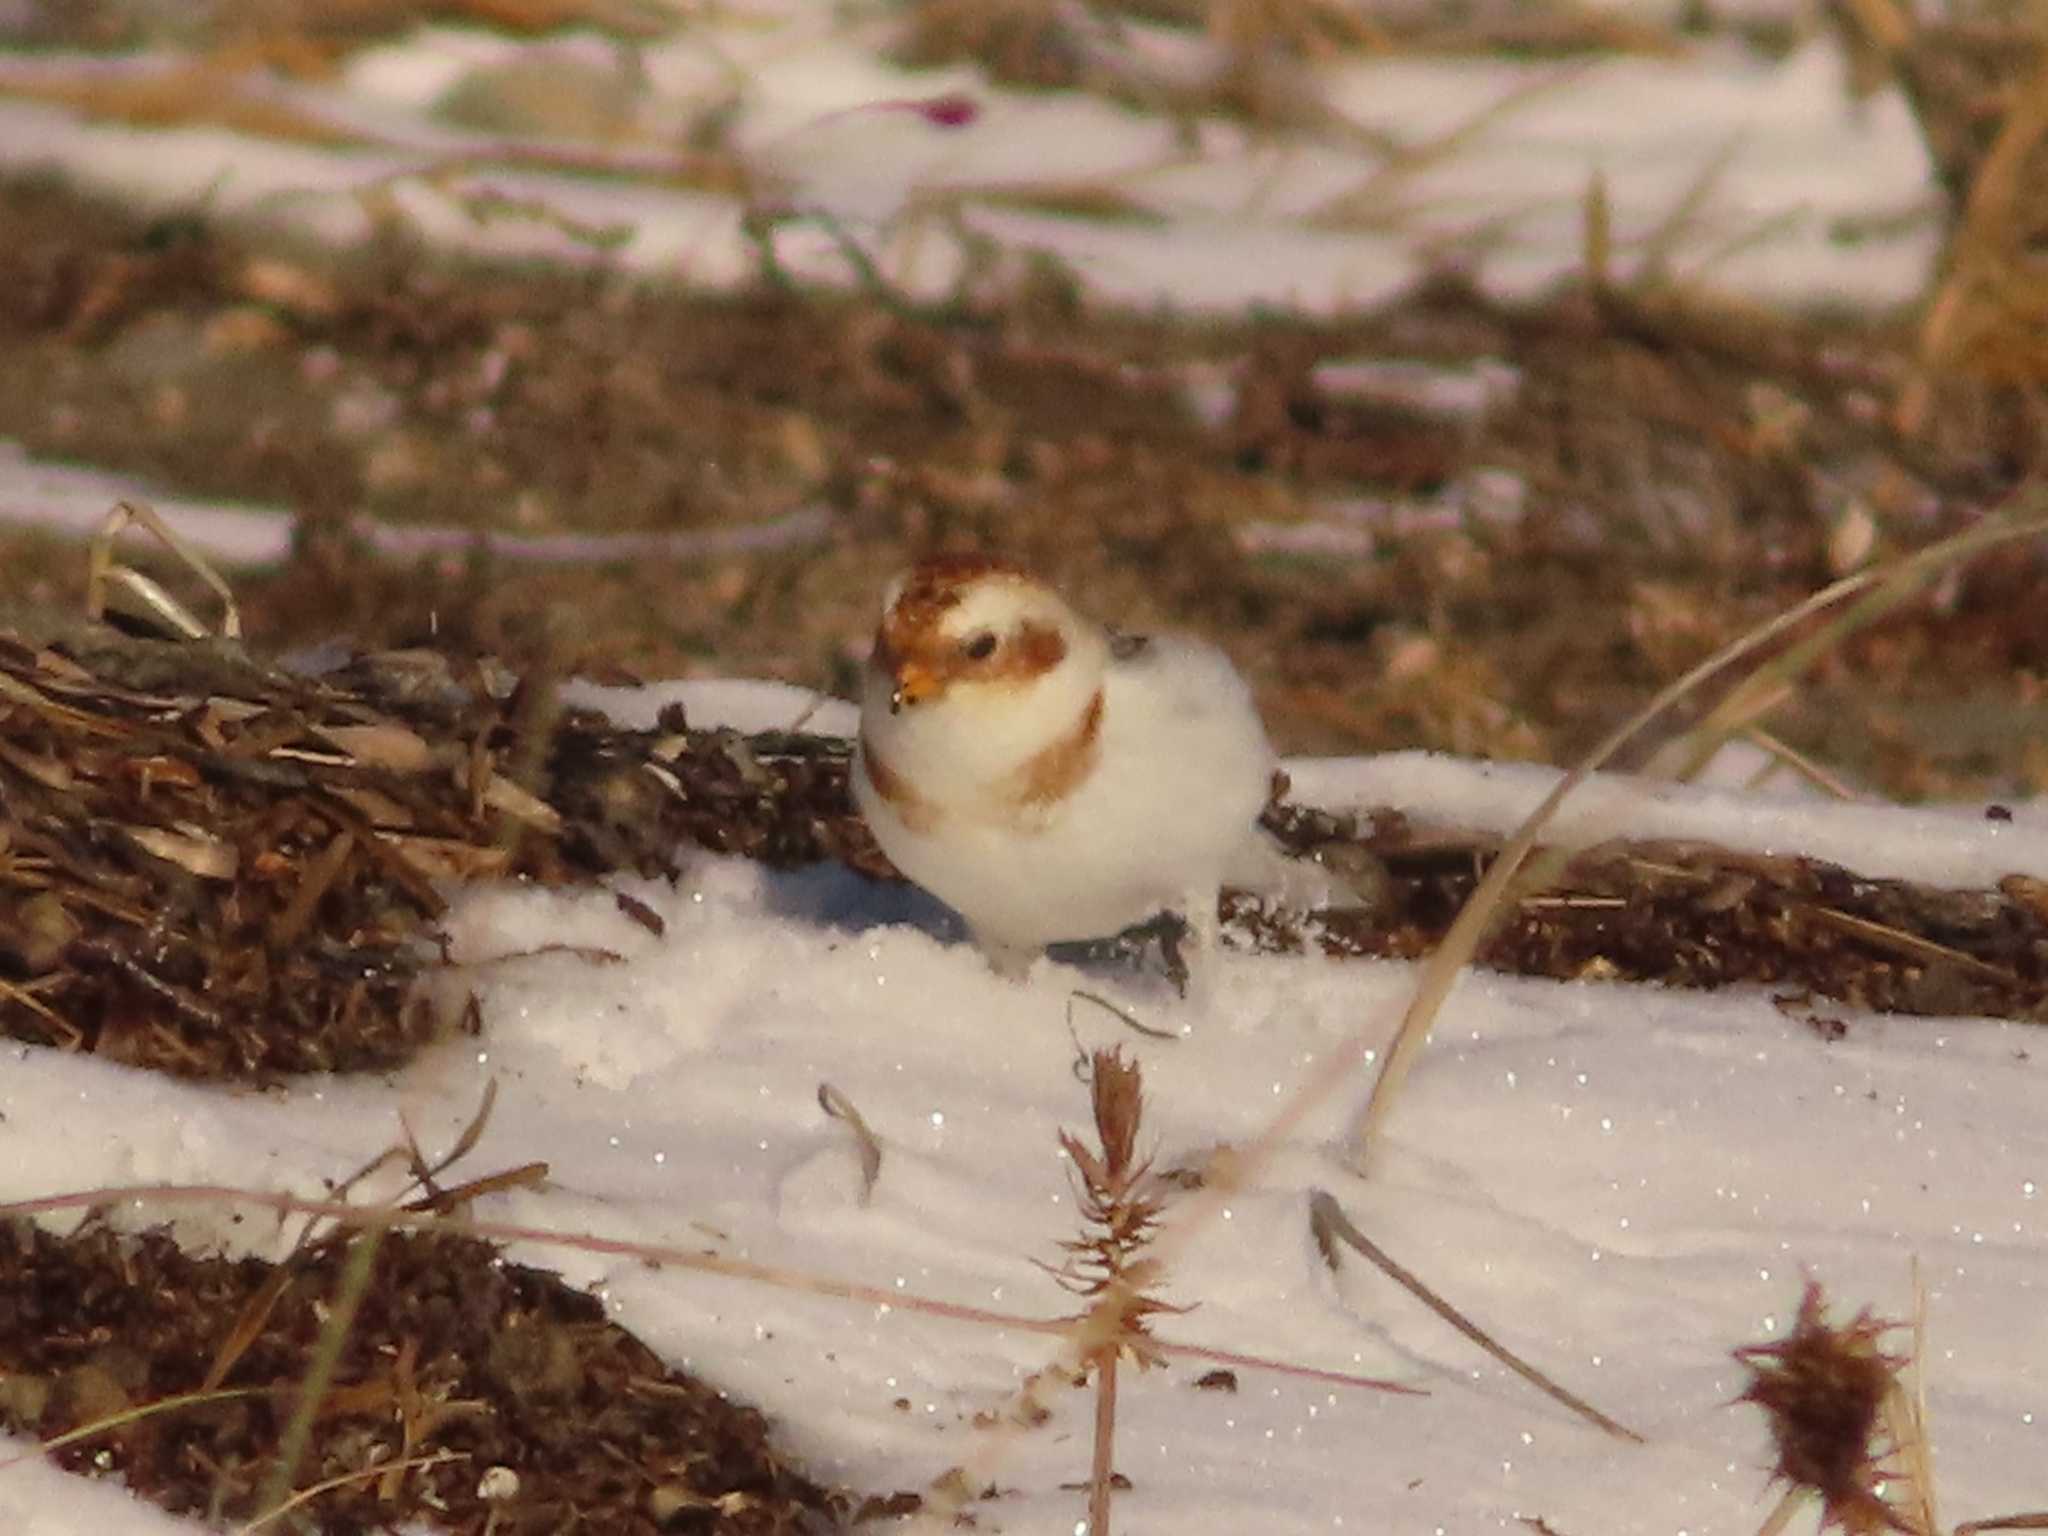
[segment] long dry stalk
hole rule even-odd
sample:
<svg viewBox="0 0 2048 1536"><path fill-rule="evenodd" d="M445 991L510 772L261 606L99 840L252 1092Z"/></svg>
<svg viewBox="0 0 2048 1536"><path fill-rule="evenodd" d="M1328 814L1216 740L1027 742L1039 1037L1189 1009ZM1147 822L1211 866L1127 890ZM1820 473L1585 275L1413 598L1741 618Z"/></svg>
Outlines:
<svg viewBox="0 0 2048 1536"><path fill-rule="evenodd" d="M353 1240L346 1263L339 1278L330 1313L311 1359L293 1416L280 1443L277 1459L258 1499L259 1508L274 1509L286 1506L292 1497L297 1468L311 1439L314 1422L332 1380L357 1312L369 1285L382 1232L373 1229L362 1232Z"/></svg>
<svg viewBox="0 0 2048 1536"><path fill-rule="evenodd" d="M280 1192L226 1185L151 1184L101 1187L0 1203L0 1220L103 1207L196 1204L247 1205L284 1214L310 1216L361 1229L448 1232L503 1244L532 1243L629 1258L665 1268L695 1271L878 1307L892 1313L910 1313L1070 1340L1091 1317L1041 1317L933 1300L900 1289L707 1253L698 1248L639 1242L518 1223L481 1219L429 1209L401 1210L298 1197ZM1337 1385L1403 1395L1428 1395L1413 1386L1380 1378L1301 1366L1257 1356L1148 1336L1148 1347L1167 1357L1200 1360L1220 1365L1271 1370Z"/></svg>
<svg viewBox="0 0 2048 1536"><path fill-rule="evenodd" d="M2023 508L2004 511L1975 528L1920 550L1888 567L1847 576L1740 636L1668 685L1562 777L1508 841L1428 962L1386 1055L1363 1114L1355 1124L1348 1142L1351 1165L1363 1171L1444 1000L1502 909L1508 891L1540 835L1567 797L1665 712L1719 674L1831 608L1860 595L1862 600L1827 627L1752 674L1734 692L1773 688L1784 678L1803 671L1849 636L1898 605L1941 572L1991 546L2048 530L2048 518L2040 514L2048 492L2026 492ZM1289 1130L1323 1094L1314 1083L1274 1123ZM1270 1131L1253 1149L1261 1154L1279 1141Z"/></svg>
<svg viewBox="0 0 2048 1536"><path fill-rule="evenodd" d="M1088 1536L1109 1536L1114 1470L1114 1443L1117 1397L1118 1352L1112 1345L1096 1355L1095 1408L1088 1511Z"/></svg>

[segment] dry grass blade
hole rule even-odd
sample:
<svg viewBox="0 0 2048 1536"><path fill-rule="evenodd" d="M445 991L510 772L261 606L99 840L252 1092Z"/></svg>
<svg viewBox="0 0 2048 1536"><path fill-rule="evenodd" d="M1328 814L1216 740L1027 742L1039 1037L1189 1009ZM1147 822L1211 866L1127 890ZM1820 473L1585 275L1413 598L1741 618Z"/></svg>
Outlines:
<svg viewBox="0 0 2048 1536"><path fill-rule="evenodd" d="M1594 1407L1518 1357L1428 1287L1418 1276L1397 1262L1350 1221L1335 1198L1323 1190L1311 1192L1310 1215L1312 1232L1320 1250L1334 1266L1333 1239L1354 1249L1473 1344L1546 1395L1611 1436L1641 1444L1644 1437Z"/></svg>
<svg viewBox="0 0 2048 1536"><path fill-rule="evenodd" d="M76 1050L86 1041L86 1034L49 1008L31 990L0 977L0 998L10 999L43 1020L55 1034L55 1043L65 1050Z"/></svg>
<svg viewBox="0 0 2048 1536"><path fill-rule="evenodd" d="M1772 689L1812 664L1856 630L1894 608L1939 572L1996 543L2036 535L2048 526L2048 518L2008 511L1965 533L1930 546L1888 567L1845 577L1730 642L1663 689L1571 769L1515 831L1429 961L1388 1050L1366 1108L1350 1137L1350 1161L1363 1170L1394 1103L1459 972L1478 948L1542 830L1573 791L1672 706L1722 672L1837 605L1862 594L1849 611L1746 677L1735 693ZM1726 724L1710 718L1712 742L1747 720ZM2048 493L2033 490L2024 497L2029 509L2038 509ZM1290 1113L1276 1123L1291 1126L1295 1119Z"/></svg>
<svg viewBox="0 0 2048 1536"><path fill-rule="evenodd" d="M1581 264L1585 282L1597 293L1611 289L1614 278L1614 240L1611 198L1605 173L1597 169L1588 178L1581 206Z"/></svg>
<svg viewBox="0 0 2048 1536"><path fill-rule="evenodd" d="M1209 38L1227 53L1257 56L1279 48L1312 60L1325 60L1347 49L1379 54L1393 48L1391 35L1346 0L1208 0L1201 6L1204 28Z"/></svg>
<svg viewBox="0 0 2048 1536"><path fill-rule="evenodd" d="M1642 252L1632 281L1640 287L1653 287L1670 281L1674 259L1683 243L1696 232L1704 211L1717 188L1723 183L1739 149L1742 134L1731 135L1711 154L1642 242Z"/></svg>
<svg viewBox="0 0 2048 1536"><path fill-rule="evenodd" d="M90 546L86 604L87 618L99 620L107 610L109 585L122 585L142 599L149 613L187 639L201 639L211 632L150 578L113 562L113 548L120 534L133 523L149 531L215 592L222 604L220 634L232 640L241 634L239 609L230 586L198 550L186 541L147 502L121 501L113 508Z"/></svg>
<svg viewBox="0 0 2048 1536"><path fill-rule="evenodd" d="M1570 794L1667 709L1719 672L1852 593L1869 585L1871 578L1860 575L1841 581L1729 644L1664 689L1562 777L1508 841L1430 959L1385 1056L1365 1110L1350 1136L1349 1157L1356 1169L1364 1170L1386 1119L1456 978L1482 942L1542 830Z"/></svg>
<svg viewBox="0 0 2048 1536"><path fill-rule="evenodd" d="M1050 179L1023 183L949 184L942 189L917 193L907 213L912 217L954 209L969 203L1065 217L1156 227L1169 223L1167 215L1106 178L1095 180ZM1160 166L1172 165L1173 160L1161 159Z"/></svg>
<svg viewBox="0 0 2048 1536"><path fill-rule="evenodd" d="M222 1341L201 1384L201 1392L209 1392L218 1388L263 1332L278 1302L297 1274L293 1265L289 1261L277 1267L237 1316L236 1322Z"/></svg>
<svg viewBox="0 0 2048 1536"><path fill-rule="evenodd" d="M1820 905L1804 909L1812 919L1878 948L1887 950L1914 961L1957 967L1999 984L2017 986L2020 980L2005 968L1990 964L1955 948L1897 928Z"/></svg>
<svg viewBox="0 0 2048 1536"><path fill-rule="evenodd" d="M1895 53L1911 45L1915 32L1915 25L1909 14L1903 11L1894 0L1845 0L1844 10L1870 41L1886 53Z"/></svg>
<svg viewBox="0 0 2048 1536"><path fill-rule="evenodd" d="M295 1491L262 1514L235 1529L234 1536L248 1536L288 1516L295 1510L324 1494L357 1482L386 1478L409 1471L420 1470L467 1458L463 1452L440 1450L423 1456L412 1457L388 1464L383 1463L332 1476Z"/></svg>
<svg viewBox="0 0 2048 1536"><path fill-rule="evenodd" d="M312 1438L313 1424L332 1381L357 1311L367 1291L382 1233L377 1228L359 1232L352 1240L326 1323L301 1385L298 1402L282 1438L271 1475L258 1500L264 1509L282 1509L293 1496L296 1470Z"/></svg>
<svg viewBox="0 0 2048 1536"><path fill-rule="evenodd" d="M1865 594L1849 608L1749 673L1695 728L1658 750L1646 771L1682 779L1695 777L1726 739L1751 727L1758 715L1786 696L1799 679L1856 633L1878 621L1914 596L1940 573L2000 543L2037 535L2048 529L2048 517L2041 514L2048 492L2033 487L2020 494L2020 505L1958 535L1929 546L1879 570L1861 572L1831 586L1802 607L1825 608L1858 593Z"/></svg>
<svg viewBox="0 0 2048 1536"><path fill-rule="evenodd" d="M493 1077L486 1080L477 1109L448 1150L439 1160L430 1163L424 1156L409 1123L401 1116L401 1126L414 1180L431 1195L439 1195L434 1182L437 1176L456 1164L472 1151L488 1127L498 1097L498 1079Z"/></svg>
<svg viewBox="0 0 2048 1536"><path fill-rule="evenodd" d="M514 1189L537 1189L545 1186L550 1174L550 1163L537 1160L473 1179L445 1189L437 1189L407 1202L405 1209L445 1215L457 1212L486 1196Z"/></svg>
<svg viewBox="0 0 2048 1536"><path fill-rule="evenodd" d="M309 861L291 898L270 923L268 933L270 943L281 948L296 942L312 920L316 908L343 870L355 846L354 834L344 829Z"/></svg>
<svg viewBox="0 0 2048 1536"><path fill-rule="evenodd" d="M273 1388L239 1388L222 1390L203 1388L197 1391L159 1399L95 1420L38 1442L33 1449L0 1461L0 1475L40 1455L47 1455L147 1419L209 1404L276 1395Z"/></svg>
<svg viewBox="0 0 2048 1536"><path fill-rule="evenodd" d="M1143 1023L1128 1009L1093 991L1078 988L1070 990L1067 1017L1070 1032L1073 1026L1072 1003L1077 1000L1092 1004L1115 1019L1126 1028L1147 1038L1170 1043L1181 1038L1170 1031Z"/></svg>
<svg viewBox="0 0 2048 1536"><path fill-rule="evenodd" d="M1518 84L1430 140L1396 149L1385 163L1358 182L1307 211L1304 221L1314 227L1349 229L1381 227L1398 215L1388 212L1399 207L1399 192L1404 186L1437 165L1453 159L1527 103L1569 85L1586 71L1584 65L1570 64Z"/></svg>
<svg viewBox="0 0 2048 1536"><path fill-rule="evenodd" d="M1767 777L1780 765L1790 768L1799 777L1837 800L1854 801L1863 798L1853 787L1823 765L1759 726L1749 725L1739 734L1774 760L1766 765L1749 781L1753 787Z"/></svg>
<svg viewBox="0 0 2048 1536"><path fill-rule="evenodd" d="M1785 1492L1758 1528L1756 1536L1779 1536L1807 1501L1807 1490L1795 1486Z"/></svg>
<svg viewBox="0 0 2048 1536"><path fill-rule="evenodd" d="M1914 1305L1910 1365L1891 1381L1880 1411L1904 1479L1911 1504L1909 1525L1926 1536L1938 1536L1941 1528L1935 1504L1935 1482L1926 1390L1927 1294L1917 1254L1911 1264Z"/></svg>
<svg viewBox="0 0 2048 1536"><path fill-rule="evenodd" d="M881 1170L883 1159L882 1144L850 1099L830 1083L820 1082L817 1093L820 1108L829 1116L846 1124L853 1134L858 1154L862 1181L860 1204L868 1204Z"/></svg>

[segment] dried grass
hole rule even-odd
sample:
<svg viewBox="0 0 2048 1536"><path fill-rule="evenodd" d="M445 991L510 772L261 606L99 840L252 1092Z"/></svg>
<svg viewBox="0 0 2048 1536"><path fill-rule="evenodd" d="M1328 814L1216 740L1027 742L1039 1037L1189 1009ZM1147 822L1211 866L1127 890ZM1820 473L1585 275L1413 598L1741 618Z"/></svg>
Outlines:
<svg viewBox="0 0 2048 1536"><path fill-rule="evenodd" d="M844 810L843 747L690 732L679 717L653 732L622 732L588 713L555 717L544 674L501 692L491 671L427 653L384 653L318 678L279 672L226 641L185 645L127 639L103 627L26 614L0 618L0 949L0 1027L21 1037L184 1075L212 1077L371 1069L406 1061L438 1028L416 982L435 965L433 926L445 906L437 881L520 875L558 884L614 869L671 872L676 848L694 839L786 863L833 853L872 865L875 856Z"/></svg>

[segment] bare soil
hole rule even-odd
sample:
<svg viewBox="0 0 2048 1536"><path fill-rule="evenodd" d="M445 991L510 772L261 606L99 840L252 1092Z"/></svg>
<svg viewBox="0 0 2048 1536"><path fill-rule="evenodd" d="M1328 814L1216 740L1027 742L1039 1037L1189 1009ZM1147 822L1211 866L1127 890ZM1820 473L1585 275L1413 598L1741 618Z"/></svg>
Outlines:
<svg viewBox="0 0 2048 1536"><path fill-rule="evenodd" d="M0 434L39 454L135 471L182 493L266 501L301 518L295 553L281 568L234 573L249 632L270 653L341 637L370 650L430 640L440 649L623 678L715 673L779 678L845 694L888 574L932 547L996 547L1040 568L1098 615L1135 630L1166 625L1204 632L1238 658L1283 750L1348 752L1417 745L1501 757L1567 761L1685 665L1835 575L1858 528L1873 556L1908 550L1971 523L2012 490L2042 439L2031 393L1961 378L1939 381L1935 413L1911 438L1889 424L1913 365L1904 327L1777 318L1670 294L1567 293L1534 309L1502 310L1449 279L1384 312L1339 323L1193 324L1086 313L1049 281L986 310L912 314L886 293L688 296L621 275L458 267L394 239L353 258L255 246L194 218L145 222L44 184L0 185ZM1837 653L1767 723L1854 783L1899 796L2029 793L2048 780L2034 737L2048 648L2036 555L2020 550L1980 561L1927 602ZM488 552L483 535L762 531L805 508L824 515L815 539L711 556L521 561ZM1520 388L1478 421L1358 395L1321 364L1387 356L1463 368L1487 358L1516 370ZM17 596L71 602L80 576L75 547L0 530L0 553ZM1402 498L1484 486L1493 470L1526 487L1510 513L1401 516ZM360 535L363 515L400 529L428 522L477 531L474 550L381 554ZM1332 527L1370 552L1316 553L1315 534Z"/></svg>
<svg viewBox="0 0 2048 1536"><path fill-rule="evenodd" d="M805 1479L772 1449L762 1417L676 1371L605 1317L602 1303L544 1272L504 1262L492 1245L447 1233L391 1233L376 1239L368 1277L299 1470L299 1486L338 1479L317 1501L320 1529L335 1536L386 1530L426 1516L448 1530L550 1536L580 1528L624 1533L701 1532L788 1536L839 1528L856 1502ZM0 1235L0 1426L50 1438L184 1393L240 1390L240 1395L122 1421L56 1453L75 1470L119 1479L172 1513L241 1522L267 1512L262 1496L341 1287L349 1241L318 1241L284 1266L185 1254L163 1233L124 1234L94 1224L67 1239L15 1222Z"/></svg>

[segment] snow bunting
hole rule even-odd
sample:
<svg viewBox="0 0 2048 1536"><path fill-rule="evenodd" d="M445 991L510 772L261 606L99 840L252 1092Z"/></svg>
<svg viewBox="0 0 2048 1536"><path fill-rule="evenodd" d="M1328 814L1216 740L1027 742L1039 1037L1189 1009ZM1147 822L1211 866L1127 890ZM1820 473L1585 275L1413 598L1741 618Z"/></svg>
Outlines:
<svg viewBox="0 0 2048 1536"><path fill-rule="evenodd" d="M853 781L856 798L881 848L902 872L959 912L999 972L1019 975L1049 942L1106 937L1170 908L1180 908L1202 935L1214 930L1219 886L1256 834L1277 763L1247 687L1223 653L1192 638L1116 636L1077 613L1048 586L1015 565L977 554L929 558L890 585L864 682Z"/></svg>

